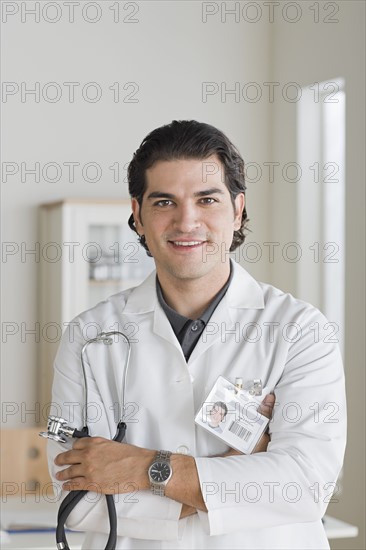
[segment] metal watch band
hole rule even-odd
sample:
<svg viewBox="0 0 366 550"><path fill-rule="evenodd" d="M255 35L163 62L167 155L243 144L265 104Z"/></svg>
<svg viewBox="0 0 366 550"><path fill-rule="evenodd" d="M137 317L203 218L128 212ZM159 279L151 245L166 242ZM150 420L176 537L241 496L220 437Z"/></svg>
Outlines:
<svg viewBox="0 0 366 550"><path fill-rule="evenodd" d="M156 485L152 483L151 486L151 491L154 495L161 496L165 496L165 486Z"/></svg>
<svg viewBox="0 0 366 550"><path fill-rule="evenodd" d="M166 484L157 484L155 483L151 480L150 488L152 493L155 495L160 496L165 496L165 488ZM170 457L172 453L172 452L164 450L159 450L161 451L158 451L154 459L153 463L159 461L165 461L169 463L170 463Z"/></svg>
<svg viewBox="0 0 366 550"><path fill-rule="evenodd" d="M164 450L159 450L161 451L158 451L155 457L154 462L156 461L160 461L161 460L169 462L170 461L170 457L172 453L172 452Z"/></svg>

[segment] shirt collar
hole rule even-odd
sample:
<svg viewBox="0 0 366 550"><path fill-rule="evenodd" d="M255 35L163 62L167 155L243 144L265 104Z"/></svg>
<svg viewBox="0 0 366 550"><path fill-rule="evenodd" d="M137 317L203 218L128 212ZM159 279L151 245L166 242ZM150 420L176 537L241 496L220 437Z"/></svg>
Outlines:
<svg viewBox="0 0 366 550"><path fill-rule="evenodd" d="M180 314L172 308L166 303L158 277L156 277L156 288L158 300L173 327L174 330L177 334L181 331L188 321L193 321L193 320ZM205 326L228 289L233 277L233 267L230 262L230 274L226 283L215 296L206 309L199 318Z"/></svg>
<svg viewBox="0 0 366 550"><path fill-rule="evenodd" d="M232 271L232 277L227 290L225 298L227 301L229 308L237 308L260 309L264 308L264 297L261 285L241 266L236 262L231 259ZM157 304L159 303L156 288L156 273L154 270L140 285L132 289L127 299L124 309L125 313L143 314L155 310Z"/></svg>

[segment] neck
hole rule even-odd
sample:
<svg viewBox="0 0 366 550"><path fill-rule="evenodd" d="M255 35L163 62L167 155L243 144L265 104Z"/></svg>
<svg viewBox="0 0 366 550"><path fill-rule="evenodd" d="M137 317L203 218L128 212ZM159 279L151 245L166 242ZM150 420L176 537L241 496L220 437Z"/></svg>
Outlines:
<svg viewBox="0 0 366 550"><path fill-rule="evenodd" d="M182 315L191 319L198 319L207 308L216 295L226 283L230 275L230 265L228 262L226 270L222 270L221 274L212 276L209 281L207 276L196 279L187 279L177 280L176 278L172 279L164 273L157 273L158 277L166 303L177 312Z"/></svg>

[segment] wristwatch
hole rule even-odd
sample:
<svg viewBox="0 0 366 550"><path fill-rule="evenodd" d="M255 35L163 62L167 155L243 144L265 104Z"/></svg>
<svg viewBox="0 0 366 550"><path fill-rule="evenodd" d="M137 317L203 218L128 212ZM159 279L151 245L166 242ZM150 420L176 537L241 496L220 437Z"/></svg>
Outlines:
<svg viewBox="0 0 366 550"><path fill-rule="evenodd" d="M148 474L152 493L156 495L163 496L165 495L165 488L168 482L172 476L172 468L170 462L170 457L172 453L170 451L160 450L156 455L154 461L150 466L148 470Z"/></svg>

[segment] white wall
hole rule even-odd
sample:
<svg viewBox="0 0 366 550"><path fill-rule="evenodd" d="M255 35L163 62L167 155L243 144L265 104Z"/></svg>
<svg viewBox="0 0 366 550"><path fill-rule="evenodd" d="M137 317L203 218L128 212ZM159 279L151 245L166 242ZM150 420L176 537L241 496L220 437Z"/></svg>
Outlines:
<svg viewBox="0 0 366 550"><path fill-rule="evenodd" d="M360 537L344 541L333 541L332 548L365 549L364 529L365 463L364 447L365 421L365 361L365 296L364 291L365 269L365 212L365 100L365 3L356 1L330 2L326 11L326 3L302 3L303 17L295 24L289 24L279 18L274 25L274 48L272 72L273 80L283 83L295 82L302 86L309 86L316 82L331 81L338 77L345 78L346 102L346 237L346 263L345 322L345 367L347 384L349 427L348 444L342 484L344 493L339 497L339 502L330 506L329 511L335 516L358 525L360 529ZM271 205L271 239L282 244L297 240L296 225L296 186L278 178L272 188ZM279 100L274 105L273 143L272 158L282 164L296 160L296 105ZM297 288L296 272L298 265L279 261L272 263L271 279L274 284L288 289L296 294ZM314 14L309 7L319 4L320 23L314 23ZM314 223L313 211L308 211L309 227ZM339 20L335 23L324 23L326 16ZM338 6L339 11L331 17L331 11ZM309 168L302 166L304 172Z"/></svg>
<svg viewBox="0 0 366 550"><path fill-rule="evenodd" d="M34 255L21 256L21 248L33 249L38 238L38 204L69 197L102 198L128 197L124 167L146 134L152 129L173 119L194 118L211 123L224 130L247 158L261 162L269 156L268 106L239 101L229 95L223 102L220 93L202 100L202 82L227 83L228 90L236 82L264 81L269 77L270 43L269 23L264 20L254 25L246 24L245 29L232 18L222 25L220 15L203 20L201 2L161 2L121 3L120 22L114 24L113 2L100 2L101 17L98 23L87 23L81 16L81 8L89 3L83 1L75 13L75 23L69 23L69 13L63 3L59 2L61 21L51 24L44 19L56 18L58 13L49 9L36 24L34 15L22 15L21 6L34 7L34 2L6 3L20 7L17 14L5 16L3 27L3 82L15 82L21 90L21 81L30 89L39 81L41 92L39 103L29 94L22 103L21 92L4 97L3 114L4 141L3 146L3 163L16 163L20 171L3 182L2 203L3 241L20 252L7 256L3 268L3 331L17 331L14 335L4 334L2 381L2 394L7 414L1 417L7 427L36 423L36 414L21 414L34 409L37 398L38 347L35 334L25 334L38 320L39 266ZM265 240L269 235L268 199L259 184L248 189L248 208L255 225L256 240ZM48 162L57 162L62 169L61 181L50 183L41 176L39 183L29 174L21 181L21 162L30 169L37 161L43 169ZM99 163L103 175L99 182L91 183L83 179L81 168L90 162ZM103 94L99 102L84 101L80 90L89 82L97 82ZM46 87L48 82L56 82L63 92L60 100L54 103L44 100L42 93L50 99L57 88ZM138 99L137 103L123 102L135 88L122 89L126 82L135 82L139 89L132 99ZM110 166L117 162L121 165L120 183L114 183ZM69 102L69 88L63 82L79 82L73 103ZM75 181L70 183L66 162L77 162ZM250 268L259 278L267 278L264 266L251 263ZM108 88L116 82L120 83L120 101L115 104L113 91ZM89 8L84 14L90 19L98 13ZM51 170L45 177L52 178L56 173ZM125 17L139 22L122 22ZM86 88L91 98L94 89ZM140 9L133 15L135 4ZM91 170L86 176L95 177Z"/></svg>

